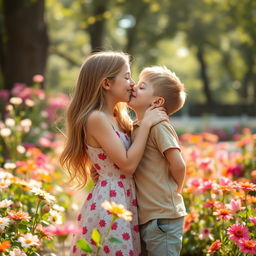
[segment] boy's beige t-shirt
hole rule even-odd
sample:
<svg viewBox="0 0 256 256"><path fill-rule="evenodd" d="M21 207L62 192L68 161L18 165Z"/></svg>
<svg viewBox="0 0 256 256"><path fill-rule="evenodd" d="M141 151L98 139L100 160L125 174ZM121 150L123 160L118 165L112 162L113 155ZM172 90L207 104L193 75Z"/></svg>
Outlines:
<svg viewBox="0 0 256 256"><path fill-rule="evenodd" d="M172 219L187 215L182 195L177 192L177 184L170 175L169 164L163 153L168 149L173 148L180 149L176 132L170 123L164 121L151 128L143 156L135 172L134 176L136 187L139 218L139 224L144 224L153 219L161 219L165 218ZM134 139L136 132L136 128L138 128L139 124L134 125L134 130L131 137Z"/></svg>

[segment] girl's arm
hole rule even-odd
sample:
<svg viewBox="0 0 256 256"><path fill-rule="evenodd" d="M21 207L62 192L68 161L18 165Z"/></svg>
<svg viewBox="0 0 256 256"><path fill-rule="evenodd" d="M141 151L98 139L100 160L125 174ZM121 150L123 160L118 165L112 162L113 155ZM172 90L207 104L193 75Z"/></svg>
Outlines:
<svg viewBox="0 0 256 256"><path fill-rule="evenodd" d="M99 111L95 111L88 116L87 125L87 135L92 136L95 141L102 147L107 156L116 164L118 165L121 170L127 173L132 174L135 172L136 168L139 163L144 152L145 147L150 129L154 125L164 120L168 120L168 117L163 109L163 108L152 108L147 111L144 117L138 130L137 136L132 144L128 150L126 150L123 144L113 129L110 122L108 118L104 113Z"/></svg>
<svg viewBox="0 0 256 256"><path fill-rule="evenodd" d="M185 177L186 172L186 168L185 163L183 159L179 150L174 148L170 148L164 152L164 154L169 164L169 168L171 175L177 184L178 186L177 192L181 193Z"/></svg>

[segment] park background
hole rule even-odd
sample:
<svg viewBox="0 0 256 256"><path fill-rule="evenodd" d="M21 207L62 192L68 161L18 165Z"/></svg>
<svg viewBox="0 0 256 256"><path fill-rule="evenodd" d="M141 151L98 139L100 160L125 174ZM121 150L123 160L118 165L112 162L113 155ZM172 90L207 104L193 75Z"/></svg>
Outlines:
<svg viewBox="0 0 256 256"><path fill-rule="evenodd" d="M184 108L172 117L173 124L180 136L187 165L187 180L184 192L184 196L189 214L186 223L182 255L253 255L256 251L255 213L256 201L255 197L256 163L255 157L256 101L256 2L252 0L178 0L45 0L0 0L0 96L1 102L0 141L1 163L0 182L0 255L24 255L20 250L29 255L64 255L70 241L70 233L75 232L75 227L68 222L74 219L74 212L78 213L79 205L73 200L78 195L66 183L66 177L57 160L61 150L64 113L77 78L80 67L84 59L92 52L104 50L124 51L132 55L132 69L133 79L137 81L139 72L143 67L153 65L164 65L176 73L185 85L188 97ZM224 231L231 227L239 230L244 236L230 238L231 234ZM19 237L25 238L28 233L32 234L30 246L24 247ZM79 192L79 198L84 196L89 190ZM49 195L55 195L55 200ZM7 214L11 210L13 214Z"/></svg>

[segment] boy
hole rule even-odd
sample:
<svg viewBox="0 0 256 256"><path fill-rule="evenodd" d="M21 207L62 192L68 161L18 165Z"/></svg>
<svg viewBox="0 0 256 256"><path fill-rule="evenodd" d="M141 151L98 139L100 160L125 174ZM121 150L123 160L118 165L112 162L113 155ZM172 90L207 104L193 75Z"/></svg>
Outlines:
<svg viewBox="0 0 256 256"><path fill-rule="evenodd" d="M151 128L151 129L145 150L142 159L139 164L134 175L136 187L142 248L143 255L154 256L179 256L182 244L183 223L186 211L181 193L185 175L185 164L181 155L176 133L172 126L167 122L162 122ZM168 115L170 115L179 110L183 105L185 101L185 96L184 87L177 76L165 67L155 66L154 67L146 68L141 72L138 84L135 89L128 105L136 112L137 122L134 126L132 137L136 137L136 129L146 110L151 105L165 107Z"/></svg>

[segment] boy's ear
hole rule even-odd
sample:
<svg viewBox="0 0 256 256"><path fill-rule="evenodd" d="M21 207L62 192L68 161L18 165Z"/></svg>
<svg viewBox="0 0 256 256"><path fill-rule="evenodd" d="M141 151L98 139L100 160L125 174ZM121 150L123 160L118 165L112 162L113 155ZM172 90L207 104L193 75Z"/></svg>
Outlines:
<svg viewBox="0 0 256 256"><path fill-rule="evenodd" d="M152 105L152 106L159 107L164 105L165 101L166 100L162 97L157 97L153 100Z"/></svg>
<svg viewBox="0 0 256 256"><path fill-rule="evenodd" d="M110 88L110 82L108 78L105 78L102 82L102 88L106 89L104 90L109 90Z"/></svg>

